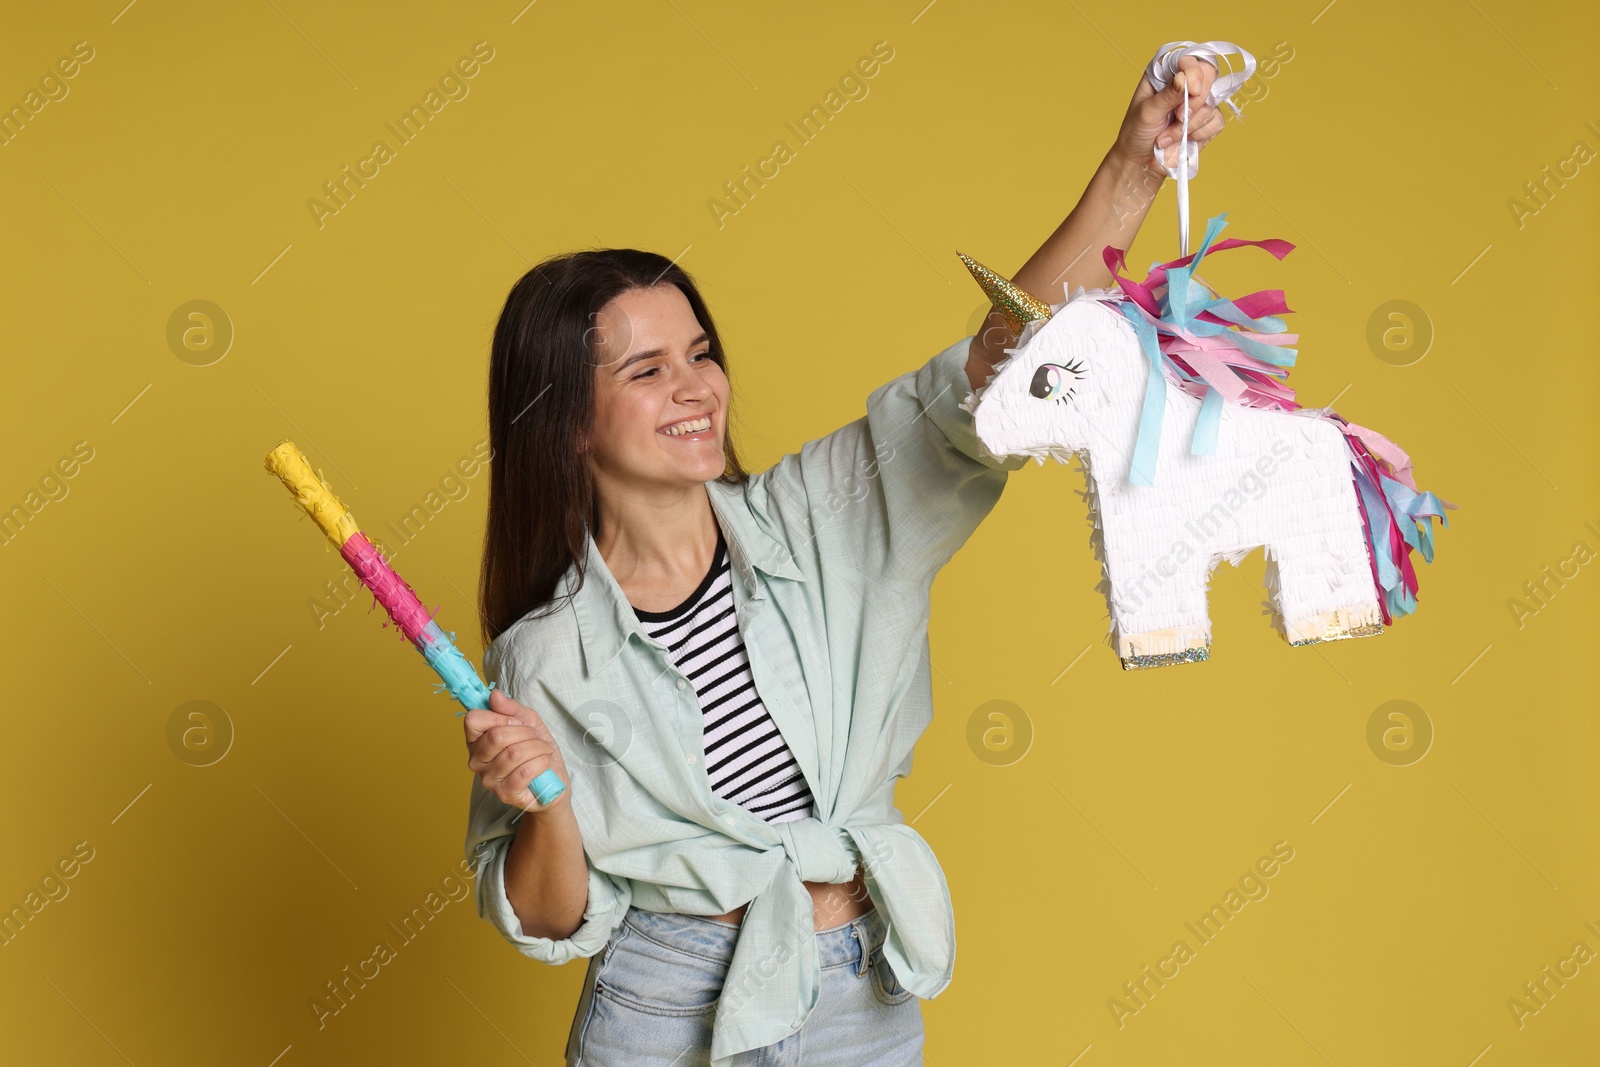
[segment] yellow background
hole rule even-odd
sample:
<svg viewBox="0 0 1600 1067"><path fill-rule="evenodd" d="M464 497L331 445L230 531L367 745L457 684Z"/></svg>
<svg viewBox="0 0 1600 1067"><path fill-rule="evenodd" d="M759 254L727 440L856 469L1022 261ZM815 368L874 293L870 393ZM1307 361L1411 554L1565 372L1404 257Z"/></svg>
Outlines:
<svg viewBox="0 0 1600 1067"><path fill-rule="evenodd" d="M1591 962L1520 1029L1505 1003L1582 941L1600 952L1595 690L1597 563L1587 564L1519 627L1507 602L1596 534L1596 163L1587 164L1519 227L1506 202L1582 142L1600 151L1591 5L1289 3L748 5L690 0L622 4L176 5L110 2L12 14L0 42L0 103L17 103L79 39L96 55L0 154L7 407L0 423L0 505L18 504L80 439L95 456L0 552L9 664L0 779L0 905L15 906L82 840L95 856L0 954L0 1062L87 1064L557 1063L584 969L531 964L456 901L320 1031L309 1005L460 861L469 784L458 720L417 656L359 600L320 627L307 603L345 568L261 462L282 438L297 439L370 531L412 509L483 436L488 339L505 292L538 259L580 246L636 246L678 257L704 287L730 348L740 448L752 470L859 415L867 392L968 332L985 305L954 250L1012 273L1065 215L1111 140L1141 65L1163 41L1192 35L1294 53L1207 152L1194 189L1196 223L1227 210L1231 235L1294 241L1286 262L1241 250L1209 270L1226 292L1285 288L1304 342L1292 385L1410 450L1421 485L1460 505L1421 578L1421 609L1380 638L1291 650L1260 615L1261 553L1213 579L1214 658L1207 664L1124 674L1104 642L1105 609L1072 468L1028 466L935 586L932 638L938 715L897 795L947 869L961 945L953 986L925 1006L928 1062L1347 1064L1582 1064L1600 1055L1600 962ZM398 551L397 566L480 659L471 616L488 474ZM496 50L469 88L319 230L306 204L481 39ZM1121 1028L1106 1005L1279 840L1295 849L1270 886ZM880 39L895 57L721 229L706 203L758 159ZM220 305L237 333L224 359L193 367L167 346L168 317L196 298ZM1436 336L1423 360L1397 367L1368 348L1368 316L1397 298L1421 307ZM1391 699L1420 706L1435 734L1424 759L1395 767L1368 748L1367 720ZM190 699L222 707L235 735L223 759L191 767L168 745L168 719ZM1014 702L1034 731L1023 759L993 767L968 748L968 718L989 700ZM1136 269L1176 254L1173 193L1164 190L1131 257Z"/></svg>

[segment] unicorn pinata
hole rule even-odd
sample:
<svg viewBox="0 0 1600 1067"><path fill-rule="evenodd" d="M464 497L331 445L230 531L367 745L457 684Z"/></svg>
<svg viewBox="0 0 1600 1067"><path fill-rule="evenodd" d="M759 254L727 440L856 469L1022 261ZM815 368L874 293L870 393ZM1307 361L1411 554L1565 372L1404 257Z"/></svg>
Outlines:
<svg viewBox="0 0 1600 1067"><path fill-rule="evenodd" d="M1281 291L1262 291L1233 301L1213 294L1195 275L1207 254L1248 245L1282 259L1293 246L1283 241L1216 240L1226 216L1213 218L1196 253L1153 267L1143 283L1122 278L1123 252L1108 247L1103 254L1117 287L1067 293L1063 304L1047 304L967 257L961 256L1018 338L983 385L963 401L984 450L993 457L1082 458L1095 553L1110 614L1109 640L1125 670L1205 660L1212 640L1206 592L1212 570L1224 558L1236 566L1256 547L1264 548L1272 624L1292 646L1373 635L1417 607L1412 548L1432 562L1432 519L1457 506L1417 488L1407 454L1382 435L1346 421L1329 408L1302 409L1284 382L1296 353L1280 315L1289 312Z"/></svg>

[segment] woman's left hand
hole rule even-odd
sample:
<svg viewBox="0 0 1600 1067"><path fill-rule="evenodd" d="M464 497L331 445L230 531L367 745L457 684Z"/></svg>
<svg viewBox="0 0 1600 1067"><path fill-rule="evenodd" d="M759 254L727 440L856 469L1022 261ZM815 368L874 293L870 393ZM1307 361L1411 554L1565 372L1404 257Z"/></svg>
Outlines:
<svg viewBox="0 0 1600 1067"><path fill-rule="evenodd" d="M1161 147L1166 166L1177 166L1183 114L1182 108L1186 88L1189 102L1189 139L1202 147L1221 131L1224 121L1220 111L1205 101L1218 70L1209 63L1193 56L1186 56L1178 61L1178 72L1164 91L1157 93L1146 76L1141 76L1120 129L1114 151L1131 163L1144 166L1156 178L1167 176L1154 159L1154 150Z"/></svg>

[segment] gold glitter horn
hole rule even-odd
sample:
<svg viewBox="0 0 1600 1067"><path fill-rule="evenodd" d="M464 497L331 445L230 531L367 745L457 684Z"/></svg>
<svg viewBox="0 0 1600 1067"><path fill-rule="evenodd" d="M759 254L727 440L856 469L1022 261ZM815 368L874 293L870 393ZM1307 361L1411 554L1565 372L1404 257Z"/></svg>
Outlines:
<svg viewBox="0 0 1600 1067"><path fill-rule="evenodd" d="M957 253L989 298L994 307L1002 313L1012 334L1019 337L1026 323L1038 319L1048 319L1052 313L1049 304L1019 288L1010 281L959 251Z"/></svg>

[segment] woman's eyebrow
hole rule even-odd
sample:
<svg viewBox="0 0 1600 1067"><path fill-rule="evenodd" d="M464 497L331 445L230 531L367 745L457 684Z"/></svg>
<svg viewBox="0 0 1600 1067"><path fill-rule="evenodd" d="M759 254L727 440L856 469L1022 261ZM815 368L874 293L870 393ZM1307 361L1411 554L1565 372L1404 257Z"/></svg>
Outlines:
<svg viewBox="0 0 1600 1067"><path fill-rule="evenodd" d="M635 363L647 359L663 356L669 354L665 348L658 347L637 352L630 355L623 360L614 373L620 373ZM690 341L687 347L692 348L704 341L708 340L708 335L703 331Z"/></svg>

